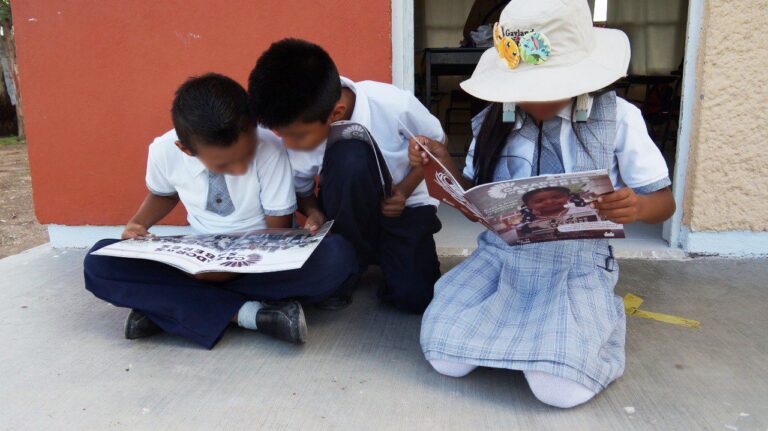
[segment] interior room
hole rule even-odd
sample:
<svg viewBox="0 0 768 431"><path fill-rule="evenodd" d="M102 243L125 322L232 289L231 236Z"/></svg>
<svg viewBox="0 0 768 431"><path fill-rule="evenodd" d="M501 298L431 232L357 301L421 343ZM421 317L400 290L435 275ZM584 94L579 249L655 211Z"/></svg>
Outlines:
<svg viewBox="0 0 768 431"><path fill-rule="evenodd" d="M414 8L415 88L416 95L441 121L448 135L449 148L457 163L462 166L472 138L470 124L471 118L485 106L484 102L474 99L460 89L459 83L470 75L483 51L492 46L491 26L495 23L508 0L415 0ZM589 0L595 25L623 30L630 39L632 56L627 77L616 82L612 87L618 94L638 107L643 114L650 135L664 155L672 177L674 171L676 143L681 99L681 87L688 0L648 0L640 2L629 0ZM654 248L663 249L669 246L662 237L662 225L648 225L636 223L627 227L627 238L634 240L631 245L644 249ZM440 208L440 215L444 223L462 223L462 216L450 208ZM467 236L449 242L464 243L481 230L467 227L463 231Z"/></svg>

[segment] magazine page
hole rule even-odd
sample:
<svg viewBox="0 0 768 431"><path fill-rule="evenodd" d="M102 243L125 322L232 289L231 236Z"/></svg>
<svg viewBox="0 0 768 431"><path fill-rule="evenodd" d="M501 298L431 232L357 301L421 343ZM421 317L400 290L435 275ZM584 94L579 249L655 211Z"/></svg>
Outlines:
<svg viewBox="0 0 768 431"><path fill-rule="evenodd" d="M476 206L465 197L465 192L460 183L440 161L430 153L427 148L419 143L424 151L429 155L429 162L423 166L423 171L428 190L430 196L455 208L471 218L476 219L480 222L487 225L483 215Z"/></svg>
<svg viewBox="0 0 768 431"><path fill-rule="evenodd" d="M250 231L241 236L225 250L205 265L200 272L262 273L296 269L301 268L328 232L334 222L330 221L325 223L315 235L311 235L308 230L300 229L267 229Z"/></svg>
<svg viewBox="0 0 768 431"><path fill-rule="evenodd" d="M198 273L206 264L214 261L221 253L229 248L242 234L213 234L209 235L184 235L159 237L155 236L121 241L103 248L93 253L96 255L153 260L173 266L179 269L192 274Z"/></svg>
<svg viewBox="0 0 768 431"><path fill-rule="evenodd" d="M392 178L385 160L375 140L368 130L362 125L358 123L350 121L339 121L331 124L326 146L326 151L336 142L347 139L355 139L364 141L369 143L375 156L380 180L385 196L391 196L392 186Z"/></svg>
<svg viewBox="0 0 768 431"><path fill-rule="evenodd" d="M601 195L612 192L614 188L606 170L593 171L543 176L485 184L470 189L465 195L481 212L492 230L510 245L516 245L537 242L585 238L624 238L623 226L601 218L596 210L589 206Z"/></svg>

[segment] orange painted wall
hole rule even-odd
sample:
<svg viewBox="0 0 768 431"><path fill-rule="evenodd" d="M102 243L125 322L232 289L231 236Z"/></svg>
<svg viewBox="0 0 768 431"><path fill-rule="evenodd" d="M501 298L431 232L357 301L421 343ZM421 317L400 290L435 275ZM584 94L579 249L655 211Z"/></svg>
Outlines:
<svg viewBox="0 0 768 431"><path fill-rule="evenodd" d="M143 180L148 143L156 136L171 128L169 109L175 88L187 77L210 71L225 73L244 84L258 56L272 41L288 36L309 39L327 48L343 74L351 78L391 82L390 0L231 0L221 1L199 0L82 0L76 1L14 0L13 7L21 90L25 109L35 208L40 222L73 225L118 225L127 222L146 193ZM183 224L183 211L177 211L164 223Z"/></svg>

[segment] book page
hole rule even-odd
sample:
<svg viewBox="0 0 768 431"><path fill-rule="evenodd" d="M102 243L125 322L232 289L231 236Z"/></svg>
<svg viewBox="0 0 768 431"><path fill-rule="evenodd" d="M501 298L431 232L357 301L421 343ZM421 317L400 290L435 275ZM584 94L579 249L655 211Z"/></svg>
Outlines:
<svg viewBox="0 0 768 431"><path fill-rule="evenodd" d="M585 238L624 238L623 226L601 218L597 210L591 208L590 204L600 196L615 190L606 170L593 171L534 177L484 184L473 188L466 192L465 197L474 204L483 215L493 231L510 245L516 245L537 242Z"/></svg>
<svg viewBox="0 0 768 431"><path fill-rule="evenodd" d="M465 192L460 183L440 161L430 153L426 146L419 144L421 147L429 156L430 160L423 168L424 176L430 196L455 208L472 218L481 219L479 220L485 224L484 216L472 202L465 197Z"/></svg>
<svg viewBox="0 0 768 431"><path fill-rule="evenodd" d="M251 231L244 234L216 257L202 268L202 272L262 273L296 269L301 268L325 236L329 232L333 221L324 224L315 235L311 235L307 229L267 229Z"/></svg>
<svg viewBox="0 0 768 431"><path fill-rule="evenodd" d="M94 252L95 255L153 260L173 266L191 274L197 273L207 264L214 261L218 255L228 249L242 234L213 234L211 235L185 235L141 238L117 242Z"/></svg>

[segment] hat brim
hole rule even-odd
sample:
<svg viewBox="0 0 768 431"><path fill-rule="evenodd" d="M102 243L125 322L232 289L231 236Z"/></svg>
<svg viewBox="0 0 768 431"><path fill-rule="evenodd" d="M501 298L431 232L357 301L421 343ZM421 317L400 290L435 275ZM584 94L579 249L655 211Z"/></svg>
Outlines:
<svg viewBox="0 0 768 431"><path fill-rule="evenodd" d="M533 65L522 65L515 69L509 69L493 47L484 52L471 78L461 83L461 88L474 97L491 102L536 102L562 100L605 88L620 78L626 76L630 58L630 47L628 38L622 31L611 29L595 28L595 46L591 54L573 64L560 66L544 67Z"/></svg>

